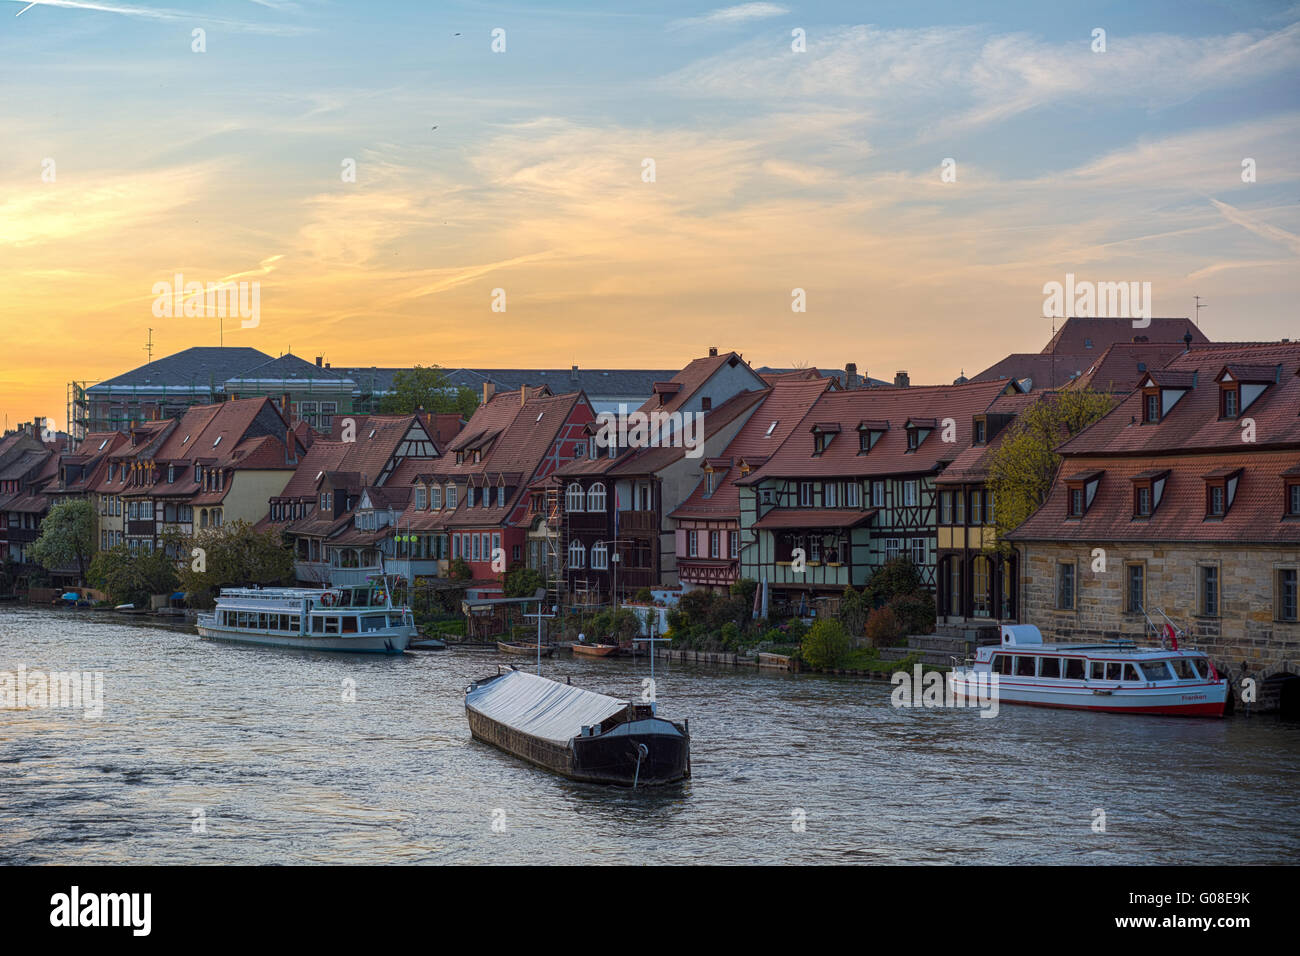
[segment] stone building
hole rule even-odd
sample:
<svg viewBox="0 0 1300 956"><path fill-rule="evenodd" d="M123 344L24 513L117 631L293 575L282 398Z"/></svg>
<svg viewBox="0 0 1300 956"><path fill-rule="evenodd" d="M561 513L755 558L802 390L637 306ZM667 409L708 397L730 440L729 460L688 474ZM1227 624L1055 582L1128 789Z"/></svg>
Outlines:
<svg viewBox="0 0 1300 956"><path fill-rule="evenodd" d="M1300 544L1300 343L1192 345L1165 367L1143 375L1138 388L1105 417L1057 449L1064 458L1045 505L1008 536L1021 552L1022 621L1038 625L1050 639L1157 639L1170 621L1232 677L1239 700L1247 677L1256 683L1259 706L1293 708L1300 693L1300 623L1297 613Z"/></svg>

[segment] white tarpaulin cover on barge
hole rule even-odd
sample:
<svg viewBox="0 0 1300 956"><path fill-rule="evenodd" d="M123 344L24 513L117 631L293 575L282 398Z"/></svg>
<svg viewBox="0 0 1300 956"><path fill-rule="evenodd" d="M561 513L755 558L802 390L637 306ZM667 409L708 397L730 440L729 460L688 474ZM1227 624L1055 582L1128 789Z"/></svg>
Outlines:
<svg viewBox="0 0 1300 956"><path fill-rule="evenodd" d="M583 726L595 724L625 709L628 702L521 671L512 671L466 694L466 705L493 720L529 735L563 744L579 734Z"/></svg>

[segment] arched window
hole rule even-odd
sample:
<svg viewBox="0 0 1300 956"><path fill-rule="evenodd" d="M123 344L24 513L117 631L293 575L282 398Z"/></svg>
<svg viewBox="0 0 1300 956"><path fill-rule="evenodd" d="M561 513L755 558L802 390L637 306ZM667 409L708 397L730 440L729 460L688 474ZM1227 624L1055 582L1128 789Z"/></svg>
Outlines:
<svg viewBox="0 0 1300 956"><path fill-rule="evenodd" d="M584 494L581 484L574 482L568 486L566 494L566 510L570 512L582 512L584 509Z"/></svg>
<svg viewBox="0 0 1300 956"><path fill-rule="evenodd" d="M573 540L569 546L569 567L580 569L585 566L585 550L584 546L580 540Z"/></svg>
<svg viewBox="0 0 1300 956"><path fill-rule="evenodd" d="M600 482L596 482L590 488L587 493L587 511L600 513L605 511L606 505L606 492L604 484ZM593 558L593 567L595 567L594 562L594 555Z"/></svg>
<svg viewBox="0 0 1300 956"><path fill-rule="evenodd" d="M599 541L592 545L590 556L590 565L593 570L604 570L608 568L608 551L607 546L604 541Z"/></svg>

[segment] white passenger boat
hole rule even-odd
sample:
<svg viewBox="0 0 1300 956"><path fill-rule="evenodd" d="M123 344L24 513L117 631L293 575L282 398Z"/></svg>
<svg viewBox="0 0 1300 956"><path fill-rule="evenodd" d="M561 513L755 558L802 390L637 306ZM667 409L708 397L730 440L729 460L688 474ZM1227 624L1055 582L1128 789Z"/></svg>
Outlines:
<svg viewBox="0 0 1300 956"><path fill-rule="evenodd" d="M198 615L197 631L203 638L309 650L401 654L418 635L410 607L393 605L391 598L393 580L376 575L367 584L323 589L293 588L223 588L212 613Z"/></svg>
<svg viewBox="0 0 1300 956"><path fill-rule="evenodd" d="M1172 648L1139 647L1130 641L1093 644L1044 643L1037 627L1030 625L1003 625L1000 645L978 648L976 657L947 675L954 691L973 699L977 690L989 694L991 675L997 675L997 699L1002 703L1125 713L1192 716L1223 716L1229 687L1205 652Z"/></svg>

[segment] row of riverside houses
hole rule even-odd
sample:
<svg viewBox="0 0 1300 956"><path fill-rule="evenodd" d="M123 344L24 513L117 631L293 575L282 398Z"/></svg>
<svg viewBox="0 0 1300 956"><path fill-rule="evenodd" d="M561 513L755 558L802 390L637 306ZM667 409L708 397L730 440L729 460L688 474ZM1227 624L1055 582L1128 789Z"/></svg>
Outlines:
<svg viewBox="0 0 1300 956"><path fill-rule="evenodd" d="M712 350L677 373L651 381L638 413L698 417L697 447L688 450L668 429L659 443L600 441L599 404L582 389L523 383L509 391L484 381L482 402L467 423L443 416L340 415L323 438L304 426L292 400L236 399L190 409L172 420L138 422L127 436L94 432L52 472L48 449L31 435L0 445L0 476L3 505L93 488L100 501L102 542L156 547L163 528L198 529L243 516L281 530L294 545L301 581L340 583L382 567L409 577L447 577L452 562L463 558L482 597L501 592L501 565L523 564L542 572L558 604L605 604L647 588L725 588L743 577L765 582L777 609L798 610L866 583L882 563L899 554L913 559L934 594L942 626L1028 620L1053 636L1138 637L1162 610L1228 663L1278 681L1293 669L1300 539L1300 344L1213 344L1185 319L1155 319L1137 335L1126 321L1070 318L1042 353L1014 356L953 385L911 387L904 372L891 385L855 374L752 368L738 353ZM1012 535L1010 552L992 550L995 503L986 485L988 463L1019 414L1045 394L1086 385L1122 397L1117 409L1059 449L1065 459L1046 504ZM794 570L794 549L806 554L806 568Z"/></svg>

